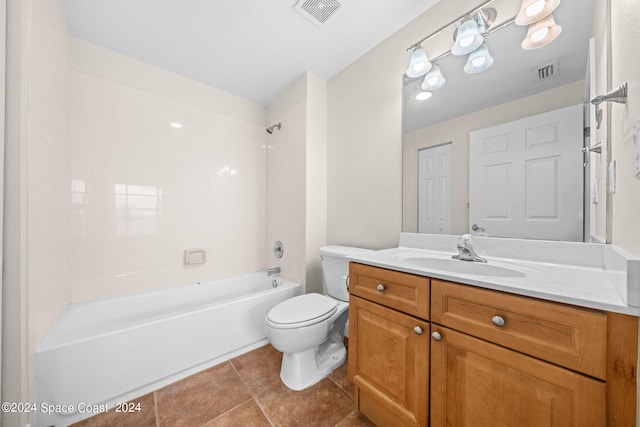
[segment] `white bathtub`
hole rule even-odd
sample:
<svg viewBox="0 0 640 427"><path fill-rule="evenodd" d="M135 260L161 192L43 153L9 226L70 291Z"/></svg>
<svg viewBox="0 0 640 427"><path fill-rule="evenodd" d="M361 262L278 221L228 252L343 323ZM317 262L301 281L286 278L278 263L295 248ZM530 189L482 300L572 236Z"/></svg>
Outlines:
<svg viewBox="0 0 640 427"><path fill-rule="evenodd" d="M64 426L95 414L82 412L84 405L107 405L112 409L116 402L124 402L268 343L263 322L267 313L276 304L301 293L301 285L276 276L268 276L262 272L234 278L72 305L68 308L36 351L36 426ZM70 405L52 409L48 405ZM277 287L273 288L273 280L277 280Z"/></svg>

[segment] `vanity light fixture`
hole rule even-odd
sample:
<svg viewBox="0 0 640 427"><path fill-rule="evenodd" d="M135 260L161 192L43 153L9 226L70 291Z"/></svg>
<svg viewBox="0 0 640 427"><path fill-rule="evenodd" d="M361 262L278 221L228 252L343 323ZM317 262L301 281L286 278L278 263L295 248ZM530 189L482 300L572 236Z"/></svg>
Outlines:
<svg viewBox="0 0 640 427"><path fill-rule="evenodd" d="M426 91L436 90L444 85L445 80L439 68L431 64L451 54L458 55L466 55L476 50L483 45L485 37L495 31L505 28L514 22L513 18L495 27L491 27L497 16L497 10L487 6L495 0L487 0L478 6L410 46L407 50L411 52L410 62L406 74L410 79L425 76L421 87ZM422 44L453 26L457 26L453 36L455 42L451 49L441 54L430 62ZM489 64L494 61L487 52ZM473 67L474 70L480 71L481 67ZM419 94L423 99L427 95ZM476 62L485 60L477 59ZM489 68L490 64L484 68Z"/></svg>
<svg viewBox="0 0 640 427"><path fill-rule="evenodd" d="M421 85L421 88L426 91L431 91L436 90L440 88L444 85L446 81L441 72L439 67L436 63L426 75Z"/></svg>
<svg viewBox="0 0 640 427"><path fill-rule="evenodd" d="M562 30L561 26L557 25L552 14L551 14L541 20L530 25L526 37L521 43L521 47L526 50L533 50L549 44L559 36Z"/></svg>
<svg viewBox="0 0 640 427"><path fill-rule="evenodd" d="M494 61L493 57L490 54L486 42L483 45L474 51L470 54L466 63L463 70L467 73L472 74L478 73L484 71L492 66Z"/></svg>
<svg viewBox="0 0 640 427"><path fill-rule="evenodd" d="M406 74L410 79L425 76L420 88L427 92L435 91L444 84L445 80L438 66L431 65L451 54L460 56L469 55L463 70L470 74L478 73L492 67L494 60L485 41L488 35L515 24L530 26L526 39L521 42L521 47L526 50L536 49L552 42L562 31L561 27L557 25L552 14L560 4L560 0L523 0L518 14L509 19L502 19L501 23L494 25L497 15L497 10L489 5L495 0L487 0L407 48L412 53L409 67ZM455 29L454 36L455 42L451 49L432 58L430 62L422 45L447 30ZM421 92L416 99L427 99L432 95Z"/></svg>
<svg viewBox="0 0 640 427"><path fill-rule="evenodd" d="M426 52L420 45L416 46L411 55L408 69L407 70L406 75L411 78L415 78L420 77L424 75L429 72L433 65L429 61Z"/></svg>

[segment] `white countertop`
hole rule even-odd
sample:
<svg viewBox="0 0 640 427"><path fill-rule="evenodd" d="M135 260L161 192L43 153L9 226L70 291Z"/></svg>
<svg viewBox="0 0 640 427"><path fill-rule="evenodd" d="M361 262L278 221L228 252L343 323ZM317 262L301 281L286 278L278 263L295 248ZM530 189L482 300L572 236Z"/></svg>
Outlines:
<svg viewBox="0 0 640 427"><path fill-rule="evenodd" d="M488 274L467 274L454 271L458 265L452 264L451 270L444 270L421 266L415 259L424 258L437 259L447 263L456 252L408 247L399 247L384 250L354 254L347 258L360 263L450 281L527 296L585 307L632 315L640 317L640 307L628 306L620 290L620 283L626 281L626 272L617 270L607 270L598 265L591 267L587 266L495 257L481 253L489 262L485 265L503 269L513 277L492 276ZM467 264L469 261L454 261Z"/></svg>

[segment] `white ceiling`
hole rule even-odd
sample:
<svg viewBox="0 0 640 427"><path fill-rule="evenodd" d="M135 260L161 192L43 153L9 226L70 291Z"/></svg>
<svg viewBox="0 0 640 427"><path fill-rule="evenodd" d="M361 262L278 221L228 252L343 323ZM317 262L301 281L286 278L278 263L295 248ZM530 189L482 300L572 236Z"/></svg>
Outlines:
<svg viewBox="0 0 640 427"><path fill-rule="evenodd" d="M326 79L330 78L436 3L439 0L340 0L342 6L320 29L293 10L298 0L60 0L72 34L78 37L266 106L306 70Z"/></svg>

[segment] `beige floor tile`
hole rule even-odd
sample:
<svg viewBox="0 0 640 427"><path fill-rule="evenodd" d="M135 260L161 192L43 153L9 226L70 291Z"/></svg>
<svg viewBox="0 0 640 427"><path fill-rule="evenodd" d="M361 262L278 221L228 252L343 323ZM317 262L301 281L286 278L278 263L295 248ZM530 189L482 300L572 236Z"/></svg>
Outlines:
<svg viewBox="0 0 640 427"><path fill-rule="evenodd" d="M207 423L205 427L234 427L238 426L249 427L270 427L271 425L264 414L253 399L238 407L208 423Z"/></svg>
<svg viewBox="0 0 640 427"><path fill-rule="evenodd" d="M329 379L325 379L312 387L302 391L293 391L280 384L257 396L256 400L274 426L333 427L353 411L352 399L345 392Z"/></svg>
<svg viewBox="0 0 640 427"><path fill-rule="evenodd" d="M272 387L280 382L280 370L282 359L282 354L270 345L266 345L253 351L237 357L231 360L232 365L234 366L241 378L245 383L250 391L254 396Z"/></svg>
<svg viewBox="0 0 640 427"><path fill-rule="evenodd" d="M161 427L200 426L214 419L251 398L250 393L230 363L226 362L156 391L157 416Z"/></svg>

